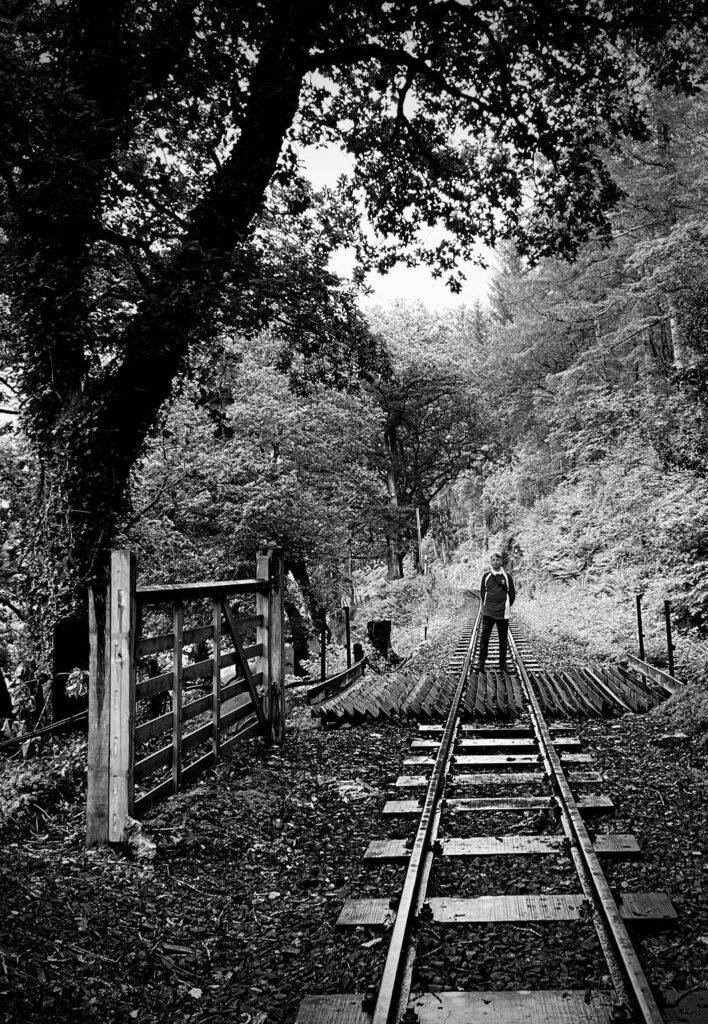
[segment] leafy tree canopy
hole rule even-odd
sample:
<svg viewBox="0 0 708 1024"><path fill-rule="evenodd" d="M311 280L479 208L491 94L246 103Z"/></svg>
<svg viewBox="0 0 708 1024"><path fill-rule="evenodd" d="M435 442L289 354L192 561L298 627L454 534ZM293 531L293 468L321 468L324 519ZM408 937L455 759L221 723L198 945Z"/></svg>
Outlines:
<svg viewBox="0 0 708 1024"><path fill-rule="evenodd" d="M533 0L498 3L275 1L174 0L162 4L143 0L9 0L0 27L0 161L3 282L10 300L12 340L24 395L23 420L43 463L46 542L59 530L81 580L92 571L114 534L131 468L185 364L190 344L218 337L223 302L274 305L258 286L258 227L268 215L269 186L293 182L299 145L335 141L355 156L355 171L331 209L327 229L351 232L353 214L364 208L376 237L353 237L362 259L386 269L398 258L430 259L456 286L459 262L480 241L511 235L522 253L572 252L590 228L601 228L615 191L599 152L624 131L640 136L646 127L642 98L647 80L691 90L706 17L693 2ZM306 215L306 198L290 195L288 217ZM432 247L417 231L422 224L439 233Z"/></svg>

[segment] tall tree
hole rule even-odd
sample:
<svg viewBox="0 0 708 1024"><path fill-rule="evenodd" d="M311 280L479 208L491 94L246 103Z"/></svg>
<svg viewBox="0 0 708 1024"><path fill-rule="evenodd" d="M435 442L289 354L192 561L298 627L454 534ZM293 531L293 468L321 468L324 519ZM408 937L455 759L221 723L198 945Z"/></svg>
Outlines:
<svg viewBox="0 0 708 1024"><path fill-rule="evenodd" d="M390 356L390 371L385 377L370 381L369 387L384 415L377 459L389 495L389 518L387 530L387 557L389 578L400 578L403 558L416 531L415 509L420 514L423 536L429 528L431 502L464 471L479 460L487 439L473 371L474 347L474 318L457 315L454 319L433 314L420 305L397 304L387 310L371 310L370 319L373 329L380 332Z"/></svg>
<svg viewBox="0 0 708 1024"><path fill-rule="evenodd" d="M206 1L68 0L8 0L0 30L0 158L4 286L11 300L13 338L21 373L24 424L42 460L44 488L39 522L68 547L77 581L86 577L113 536L131 467L187 359L190 342L214 338L225 287L240 295L252 281L250 247L271 181L288 177L296 162L292 144L337 140L357 158L349 195L362 200L381 244L360 243L360 254L384 268L403 256L432 260L456 285L458 261L471 253L474 242L511 234L524 252L571 251L591 226L600 226L615 192L598 152L620 132L642 132L641 92L646 77L690 87L694 40L705 30L704 15L691 0L602 0L580 5L573 0L516 0L506 5L361 0L344 6L331 0ZM443 240L431 247L418 234L417 225L443 225Z"/></svg>

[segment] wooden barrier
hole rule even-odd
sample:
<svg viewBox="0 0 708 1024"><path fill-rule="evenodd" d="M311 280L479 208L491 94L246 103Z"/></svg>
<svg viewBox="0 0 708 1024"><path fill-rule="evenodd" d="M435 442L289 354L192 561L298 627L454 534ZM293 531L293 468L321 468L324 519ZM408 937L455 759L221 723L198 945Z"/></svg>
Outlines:
<svg viewBox="0 0 708 1024"><path fill-rule="evenodd" d="M90 659L87 845L124 841L127 819L141 814L194 779L236 743L259 733L278 743L284 739L285 705L283 663L283 554L274 548L259 557L254 579L137 587L135 557L127 550L112 551L109 586L89 591L91 655ZM187 616L203 614L208 607L210 622L184 627ZM150 636L142 635L145 622L161 622L169 627ZM241 614L233 599L253 605L249 613ZM194 645L192 662L187 664L187 646Z"/></svg>
<svg viewBox="0 0 708 1024"><path fill-rule="evenodd" d="M307 691L307 703L311 704L325 699L333 694L343 691L364 675L366 659L363 658L350 667L335 675L325 679L309 687Z"/></svg>
<svg viewBox="0 0 708 1024"><path fill-rule="evenodd" d="M627 656L630 664L636 671L643 675L668 693L673 695L681 685L681 684L674 676L658 668L631 654Z"/></svg>

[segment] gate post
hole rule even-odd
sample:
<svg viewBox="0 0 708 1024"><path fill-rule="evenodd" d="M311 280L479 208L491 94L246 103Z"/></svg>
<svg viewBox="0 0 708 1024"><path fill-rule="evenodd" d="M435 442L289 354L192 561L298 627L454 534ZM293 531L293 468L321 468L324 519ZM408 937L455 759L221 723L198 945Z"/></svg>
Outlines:
<svg viewBox="0 0 708 1024"><path fill-rule="evenodd" d="M645 659L644 638L642 616L642 605L641 605L643 593L639 593L635 595L636 609L638 644L639 657L643 662Z"/></svg>
<svg viewBox="0 0 708 1024"><path fill-rule="evenodd" d="M108 838L110 842L121 842L124 838L126 819L134 810L134 786L133 779L135 698L136 570L135 555L126 548L111 552L110 621L110 755L109 776L110 780Z"/></svg>
<svg viewBox="0 0 708 1024"><path fill-rule="evenodd" d="M269 602L269 653L270 667L269 671L271 695L270 705L271 713L270 720L271 736L272 742L281 743L285 740L285 723L286 711L284 677L284 615L283 602L284 580L284 561L282 548L274 548L269 551L270 573Z"/></svg>
<svg viewBox="0 0 708 1024"><path fill-rule="evenodd" d="M87 781L86 846L90 848L108 842L109 801L110 725L110 636L109 632L110 586L105 583L96 582L89 587L88 602L90 654L89 661L88 717Z"/></svg>
<svg viewBox="0 0 708 1024"><path fill-rule="evenodd" d="M263 653L258 660L257 670L263 674L263 713L269 728L268 735L273 742L281 743L285 737L285 719L283 599L284 575L282 549L270 547L267 552L258 556L256 578L268 581L267 593L258 593L256 597L256 610L263 618L263 626L257 629L257 642L263 646Z"/></svg>
<svg viewBox="0 0 708 1024"><path fill-rule="evenodd" d="M266 722L270 722L271 717L270 706L271 695L270 690L270 666L269 649L270 645L269 612L269 592L264 593L258 592L256 596L256 613L262 617L262 626L257 628L256 639L262 648L262 653L258 658L256 664L256 672L261 674L261 701L263 713ZM257 555L256 574L257 579L269 581L270 571L270 561L268 551Z"/></svg>

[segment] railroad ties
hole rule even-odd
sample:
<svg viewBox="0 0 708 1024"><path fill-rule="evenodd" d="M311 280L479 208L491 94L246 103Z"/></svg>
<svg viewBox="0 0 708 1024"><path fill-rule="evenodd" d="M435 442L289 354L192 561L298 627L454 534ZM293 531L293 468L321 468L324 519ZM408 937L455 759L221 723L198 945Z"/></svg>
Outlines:
<svg viewBox="0 0 708 1024"><path fill-rule="evenodd" d="M542 669L534 658L531 643L514 630L515 642L531 679L543 714L549 718L613 717L628 712L646 712L671 695L670 691L644 675L638 669L620 664L608 665L569 666L551 671ZM345 691L315 707L312 712L326 727L348 722L374 721L395 718L442 721L446 715L463 647L458 646L445 672L417 677L407 676L405 669L387 676L367 675ZM524 715L524 702L521 684L516 671L500 672L498 668L498 641L494 634L490 642L487 670L484 674L471 671L463 711L467 720L517 720ZM460 643L469 643L470 632L461 638Z"/></svg>
<svg viewBox="0 0 708 1024"><path fill-rule="evenodd" d="M635 836L588 828L587 819L614 812L612 801L600 791L603 779L568 722L547 723L520 650L512 645L517 671L504 682L507 707L518 694L524 719L519 723L488 725L468 721L471 691L477 692L479 676L472 671L475 636L471 628L463 635L446 672L447 714L443 722L420 722L401 773L382 810L388 820L409 819L417 826L407 838L371 840L362 857L367 868L394 863L406 870L401 890L345 901L336 924L343 929L363 927L383 930L389 937L388 953L379 986L366 992L305 996L295 1024L498 1024L603 1024L623 1020L652 1024L689 1019L660 1010L632 945L632 935L673 925L677 915L664 892L613 894L603 868L612 858L636 858L642 854ZM534 989L525 985L517 991L427 991L416 975L417 942L422 929L434 925L445 929L443 943L455 944L455 929L485 925L541 925L545 922L584 922L594 927L611 987L601 990ZM449 894L450 884L429 894L430 875L455 861L473 874L472 893L484 885L481 865L507 857L565 860L576 890L498 892L470 895L470 883L460 883L460 893ZM496 831L500 813L531 818L530 827L504 834Z"/></svg>

